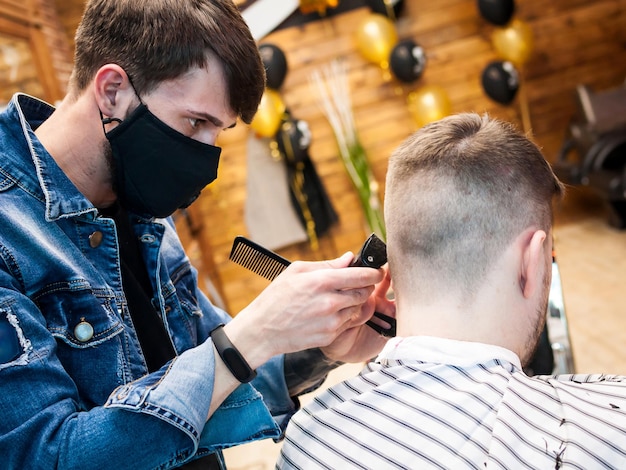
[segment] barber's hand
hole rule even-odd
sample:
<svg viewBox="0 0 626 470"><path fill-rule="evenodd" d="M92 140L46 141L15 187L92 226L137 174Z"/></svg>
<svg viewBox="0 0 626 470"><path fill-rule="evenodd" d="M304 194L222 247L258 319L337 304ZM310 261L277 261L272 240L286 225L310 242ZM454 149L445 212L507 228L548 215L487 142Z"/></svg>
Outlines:
<svg viewBox="0 0 626 470"><path fill-rule="evenodd" d="M336 361L351 362L361 362L371 359L379 353L390 338L381 335L365 324L372 316L375 311L394 318L396 310L395 302L386 298L390 287L391 281L387 268L383 267L386 276L376 287L374 291L357 316L353 317L351 321L352 326L347 329L332 343L321 349L328 358Z"/></svg>
<svg viewBox="0 0 626 470"><path fill-rule="evenodd" d="M374 303L371 297L375 286L384 278L384 271L370 268L348 267L355 256L351 253L347 253L337 259L319 262L294 262L282 273L253 301L236 316L225 328L226 333L254 369L276 354L292 352L315 347L324 347L333 344L346 330L356 328L370 328L361 325L373 314ZM355 336L351 332L339 342L345 346ZM374 341L379 341L372 329Z"/></svg>

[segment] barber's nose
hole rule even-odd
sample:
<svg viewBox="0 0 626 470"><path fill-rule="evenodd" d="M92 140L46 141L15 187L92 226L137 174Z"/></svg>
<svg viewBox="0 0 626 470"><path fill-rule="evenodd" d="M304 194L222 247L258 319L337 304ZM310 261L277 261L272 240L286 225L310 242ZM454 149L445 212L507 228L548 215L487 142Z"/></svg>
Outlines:
<svg viewBox="0 0 626 470"><path fill-rule="evenodd" d="M196 140L204 144L215 145L215 143L219 134L219 130L204 130L200 133L197 133L192 137Z"/></svg>
<svg viewBox="0 0 626 470"><path fill-rule="evenodd" d="M205 142L211 145L215 145L221 130L213 130L208 133L208 140L209 141Z"/></svg>

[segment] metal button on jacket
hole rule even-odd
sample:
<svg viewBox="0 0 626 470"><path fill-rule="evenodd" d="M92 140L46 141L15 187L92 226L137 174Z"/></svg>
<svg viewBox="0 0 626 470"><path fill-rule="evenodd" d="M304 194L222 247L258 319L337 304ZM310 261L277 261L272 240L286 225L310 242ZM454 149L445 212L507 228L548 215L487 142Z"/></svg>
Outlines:
<svg viewBox="0 0 626 470"><path fill-rule="evenodd" d="M82 318L80 323L78 323L74 329L74 335L78 341L83 342L89 341L93 337L94 333L93 327L90 323L86 322L84 318Z"/></svg>
<svg viewBox="0 0 626 470"><path fill-rule="evenodd" d="M89 244L92 248L96 248L101 244L103 237L103 235L101 231L96 231L89 235Z"/></svg>

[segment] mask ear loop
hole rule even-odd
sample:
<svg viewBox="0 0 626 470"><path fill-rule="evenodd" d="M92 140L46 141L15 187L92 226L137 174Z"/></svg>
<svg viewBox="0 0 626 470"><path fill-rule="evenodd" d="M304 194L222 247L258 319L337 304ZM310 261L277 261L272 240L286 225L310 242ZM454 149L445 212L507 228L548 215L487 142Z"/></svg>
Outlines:
<svg viewBox="0 0 626 470"><path fill-rule="evenodd" d="M126 75L130 85L138 99L141 105L145 106L147 108L149 107L144 103L135 86L133 82L133 81L128 73L126 73Z"/></svg>
<svg viewBox="0 0 626 470"><path fill-rule="evenodd" d="M121 119L112 117L108 118L104 118L102 112L100 112L101 117L101 121L103 125L109 124L113 122L116 122L121 125L122 121Z"/></svg>
<svg viewBox="0 0 626 470"><path fill-rule="evenodd" d="M105 136L107 135L107 131L106 130L105 125L109 124L113 122L117 122L118 124L122 124L122 120L118 118L112 117L107 117L105 118L101 110L99 110L102 126Z"/></svg>

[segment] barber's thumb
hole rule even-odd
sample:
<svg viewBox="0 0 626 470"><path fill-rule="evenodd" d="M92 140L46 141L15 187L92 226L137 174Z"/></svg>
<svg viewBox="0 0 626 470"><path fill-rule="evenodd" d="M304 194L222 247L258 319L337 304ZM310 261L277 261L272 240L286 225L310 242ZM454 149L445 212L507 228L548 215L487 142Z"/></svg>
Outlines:
<svg viewBox="0 0 626 470"><path fill-rule="evenodd" d="M338 258L331 260L328 261L331 267L336 268L343 268L349 266L353 260L355 255L351 252L347 252Z"/></svg>

